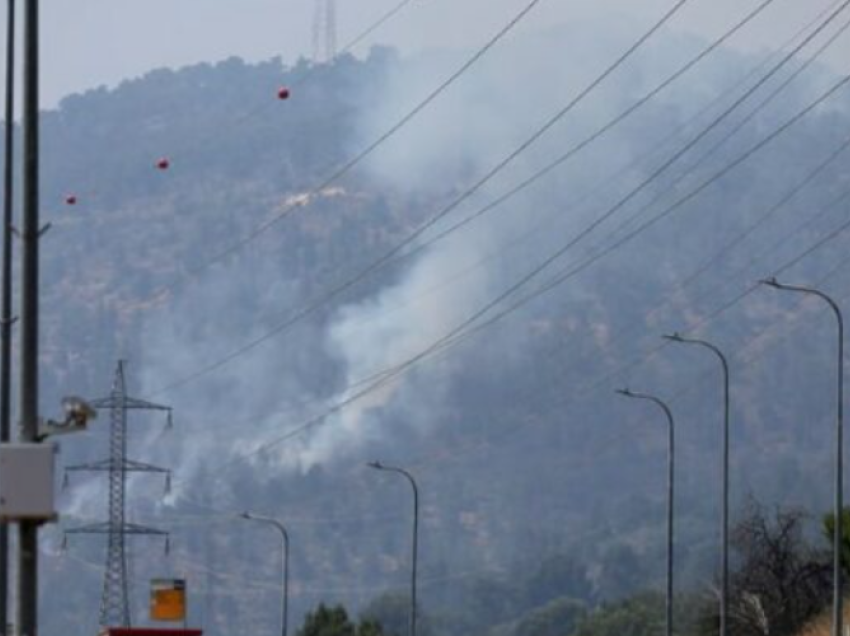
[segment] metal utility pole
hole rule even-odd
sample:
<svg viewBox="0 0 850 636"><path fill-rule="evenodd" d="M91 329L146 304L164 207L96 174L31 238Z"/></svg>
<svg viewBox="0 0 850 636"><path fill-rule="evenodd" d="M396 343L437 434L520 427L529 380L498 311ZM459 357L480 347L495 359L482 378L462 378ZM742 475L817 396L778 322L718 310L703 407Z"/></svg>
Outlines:
<svg viewBox="0 0 850 636"><path fill-rule="evenodd" d="M336 0L315 0L315 8L313 28L313 63L326 63L331 61L335 58L337 53Z"/></svg>
<svg viewBox="0 0 850 636"><path fill-rule="evenodd" d="M841 309L834 299L818 289L801 286L781 284L774 277L760 282L777 290L796 292L815 296L825 301L832 309L836 318L838 330L837 357L837 417L835 433L836 437L834 479L834 511L835 519L833 539L833 636L844 636L843 627L843 603L841 555L841 547L843 535L843 446L844 382L844 323Z"/></svg>
<svg viewBox="0 0 850 636"><path fill-rule="evenodd" d="M15 53L16 0L8 0L7 10L5 103L4 194L3 198L2 263L2 285L0 305L0 443L8 443L11 439L11 376L13 308L12 304L13 244L12 238L14 190L14 139ZM9 596L9 533L7 524L0 524L0 634L5 636L9 620L8 602Z"/></svg>
<svg viewBox="0 0 850 636"><path fill-rule="evenodd" d="M39 376L38 369L39 339L39 242L41 233L39 207L39 0L26 0L24 6L24 83L23 108L23 204L21 232L22 250L21 278L20 393L20 442L35 444L38 440L38 425ZM18 602L18 629L21 636L37 636L38 598L38 521L20 521L19 526Z"/></svg>
<svg viewBox="0 0 850 636"><path fill-rule="evenodd" d="M729 468L730 446L729 442L730 428L730 377L728 360L720 349L707 341L685 337L677 333L669 336L663 336L668 340L679 343L696 345L710 350L720 361L723 374L723 428L721 474L722 485L721 524L721 587L719 636L727 636L728 630L729 568Z"/></svg>
<svg viewBox="0 0 850 636"><path fill-rule="evenodd" d="M651 401L661 408L666 417L668 425L668 468L667 491L667 570L666 593L666 636L672 636L673 624L673 593L674 551L674 496L675 470L675 429L673 415L666 403L654 396L632 392L627 389L616 391L625 397Z"/></svg>
<svg viewBox="0 0 850 636"><path fill-rule="evenodd" d="M132 472L155 473L163 474L170 478L169 470L127 459L127 413L131 410L150 410L167 412L170 425L172 409L167 407L127 396L123 361L119 361L114 378L113 387L110 396L91 401L91 407L110 410L110 458L101 461L70 467L66 470L73 472L107 471L109 479L108 521L69 530L66 534L95 534L107 536L108 544L100 613L100 627L131 627L131 617L127 573L126 536L131 535L158 536L169 537L166 531L126 522L126 488L127 474Z"/></svg>
<svg viewBox="0 0 850 636"><path fill-rule="evenodd" d="M375 461L368 464L371 468L378 470L397 473L405 477L411 485L413 494L413 505L414 511L413 520L412 553L410 604L409 636L416 636L417 610L417 581L418 559L418 532L419 510L419 491L416 481L410 473L401 468L383 465L381 462Z"/></svg>
<svg viewBox="0 0 850 636"><path fill-rule="evenodd" d="M274 526L281 533L282 539L282 590L281 613L281 632L282 636L287 636L288 626L288 592L289 570L289 537L285 526L277 520L269 517L260 516L249 512L244 512L240 517L248 520L252 520Z"/></svg>

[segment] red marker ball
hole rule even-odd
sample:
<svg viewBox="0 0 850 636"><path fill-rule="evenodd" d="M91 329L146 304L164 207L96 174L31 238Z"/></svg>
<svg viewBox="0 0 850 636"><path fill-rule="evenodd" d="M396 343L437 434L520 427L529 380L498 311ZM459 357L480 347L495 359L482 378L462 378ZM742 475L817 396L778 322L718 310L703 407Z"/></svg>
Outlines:
<svg viewBox="0 0 850 636"><path fill-rule="evenodd" d="M286 87L281 87L278 91L277 95L280 100L286 100L290 98L291 94L290 89Z"/></svg>
<svg viewBox="0 0 850 636"><path fill-rule="evenodd" d="M157 162L156 167L160 170L167 170L170 166L170 161L166 158L162 158Z"/></svg>
<svg viewBox="0 0 850 636"><path fill-rule="evenodd" d="M74 195L70 195L66 197L65 202L67 205L72 206L77 204L77 197Z"/></svg>

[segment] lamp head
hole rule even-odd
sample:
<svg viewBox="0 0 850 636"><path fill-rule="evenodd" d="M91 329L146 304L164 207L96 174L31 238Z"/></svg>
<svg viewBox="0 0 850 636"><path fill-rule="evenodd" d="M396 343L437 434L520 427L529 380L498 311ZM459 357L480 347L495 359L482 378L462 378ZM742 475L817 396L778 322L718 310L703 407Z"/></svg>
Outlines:
<svg viewBox="0 0 850 636"><path fill-rule="evenodd" d="M625 389L617 389L616 392L617 393L624 396L629 397L633 397L633 393L627 388L623 388Z"/></svg>
<svg viewBox="0 0 850 636"><path fill-rule="evenodd" d="M250 513L246 511L239 514L238 517L244 519L248 519L248 520L252 519L252 517Z"/></svg>
<svg viewBox="0 0 850 636"><path fill-rule="evenodd" d="M384 467L380 462L376 460L377 461L368 462L368 466L374 469L378 470L382 470Z"/></svg>
<svg viewBox="0 0 850 636"><path fill-rule="evenodd" d="M675 332L671 334L666 334L662 336L666 340L674 342L683 342L683 338L679 332Z"/></svg>
<svg viewBox="0 0 850 636"><path fill-rule="evenodd" d="M775 276L769 278L760 280L759 282L760 284L779 289L780 285Z"/></svg>

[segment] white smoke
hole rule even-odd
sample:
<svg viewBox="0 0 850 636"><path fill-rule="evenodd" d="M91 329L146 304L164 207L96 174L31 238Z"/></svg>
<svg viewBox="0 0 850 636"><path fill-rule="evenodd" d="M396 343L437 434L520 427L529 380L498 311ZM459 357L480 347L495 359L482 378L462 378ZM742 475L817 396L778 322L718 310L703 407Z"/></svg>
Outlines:
<svg viewBox="0 0 850 636"><path fill-rule="evenodd" d="M429 248L400 280L371 298L340 308L328 334L328 345L344 365L349 386L357 387L339 397L343 401L361 388L358 382L413 358L455 330L514 280L576 224L576 220L559 213L558 204L591 181L604 156L617 147L619 161L630 154L618 140L603 144L526 194ZM563 104L567 102L613 58L611 50L620 47L624 37L617 32L595 30L607 37L593 41L578 31L567 47L550 34L509 42L437 101L428 111L369 159L368 173L379 185L412 197L427 195L429 215L481 176L526 139ZM360 449L373 439L435 425L459 360L451 356L425 362L329 420L299 451L308 462L322 462L340 452ZM617 98L604 88L553 128L550 134L426 235L425 239L485 204L596 128L621 106L623 84L640 84L635 73L616 78ZM389 80L376 109L364 111L359 135L370 139L403 113L458 62L453 56L434 56L425 61L411 62ZM503 340L482 339L479 344L505 365L523 341L522 334ZM537 227L532 246L510 247L515 240ZM575 51L599 62L585 64Z"/></svg>
<svg viewBox="0 0 850 636"><path fill-rule="evenodd" d="M573 231L584 216L563 213L563 205L603 177L611 164L621 165L630 159L629 139L619 131L507 205L433 246L407 264L401 277L365 299L336 308L326 331L307 319L294 331L271 339L196 383L156 398L176 401L178 427L166 457L179 462L178 475L195 476L213 457L226 459L251 454L266 441L279 439L330 406L349 400L366 386L361 382L416 356L453 331ZM647 25L620 25L618 29L576 28L567 39L560 33L545 33L506 42L366 162L363 176L393 201L426 201L413 213L430 215L514 149L604 68ZM264 258L265 243L248 256L188 285L168 313L151 321L143 367L150 373L142 382L146 393L229 354L235 346L263 335L278 320L299 308L297 286ZM303 470L345 454L361 453L373 441L389 442L433 427L462 358L438 356L310 427L264 454L282 468ZM423 236L425 240L506 190L597 128L645 88L647 73L655 75L680 62L651 48L638 54L627 69L576 108L542 140L451 215ZM435 55L401 64L378 92L369 93L352 145L359 148L385 130L459 64L457 55ZM311 391L298 377L315 366L313 355L336 361L340 376L334 379L335 394ZM493 359L509 360L522 345L522 335L483 342ZM312 201L294 194L299 214L310 214ZM346 206L346 192L334 189L326 197ZM417 225L405 209L392 209L392 215ZM512 245L533 229L532 241Z"/></svg>

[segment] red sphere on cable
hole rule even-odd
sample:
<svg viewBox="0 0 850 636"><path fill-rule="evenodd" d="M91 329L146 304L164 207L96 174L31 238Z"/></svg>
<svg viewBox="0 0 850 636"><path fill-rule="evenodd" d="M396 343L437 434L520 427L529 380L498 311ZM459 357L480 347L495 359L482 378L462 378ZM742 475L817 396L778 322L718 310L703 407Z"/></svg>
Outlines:
<svg viewBox="0 0 850 636"><path fill-rule="evenodd" d="M157 161L156 167L160 170L165 170L169 169L170 165L170 162L168 158L162 158Z"/></svg>
<svg viewBox="0 0 850 636"><path fill-rule="evenodd" d="M66 205L67 205L71 206L76 205L78 200L76 195L68 195L65 200Z"/></svg>
<svg viewBox="0 0 850 636"><path fill-rule="evenodd" d="M283 86L278 89L278 94L277 92L278 99L282 100L286 100L290 98L291 92L289 88L285 86Z"/></svg>

